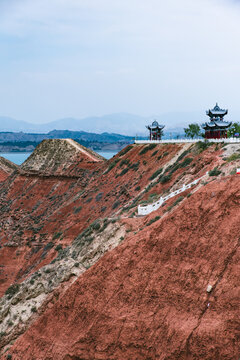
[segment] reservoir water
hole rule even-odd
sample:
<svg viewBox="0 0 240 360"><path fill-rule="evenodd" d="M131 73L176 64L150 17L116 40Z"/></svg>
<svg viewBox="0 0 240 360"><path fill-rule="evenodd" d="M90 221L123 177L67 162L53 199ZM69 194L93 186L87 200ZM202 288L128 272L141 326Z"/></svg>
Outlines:
<svg viewBox="0 0 240 360"><path fill-rule="evenodd" d="M21 165L31 154L31 152L21 153L15 153L11 152L13 153L0 153L0 156L5 158L18 165ZM112 158L118 152L108 151L95 151L99 154L105 158L108 159Z"/></svg>

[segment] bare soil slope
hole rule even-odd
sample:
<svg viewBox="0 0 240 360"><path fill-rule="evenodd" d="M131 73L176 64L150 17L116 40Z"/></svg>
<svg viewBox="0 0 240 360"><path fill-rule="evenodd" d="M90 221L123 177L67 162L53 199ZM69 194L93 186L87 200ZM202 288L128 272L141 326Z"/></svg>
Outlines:
<svg viewBox="0 0 240 360"><path fill-rule="evenodd" d="M239 309L238 304L239 285L238 278L239 271L240 197L239 176L233 176L224 180L211 183L202 188L168 215L134 235L114 250L108 253L96 264L79 278L54 306L38 319L24 335L18 339L11 351L14 359L82 359L235 359L239 358L239 346L237 342ZM208 284L212 286L212 292L207 292Z"/></svg>
<svg viewBox="0 0 240 360"><path fill-rule="evenodd" d="M131 146L122 151L114 158L108 161L102 160L96 155L96 162L70 144L66 144L62 141L50 140L44 142L32 155L35 162L29 158L24 164L20 172L9 177L0 187L0 234L1 238L0 261L2 266L0 274L0 295L13 283L22 281L33 272L52 261L57 255L56 246L60 244L63 248L70 244L78 235L94 221L99 218L111 217L122 210L123 206L134 200L145 188L149 183L149 178L154 171L166 163L181 150L183 146L175 145L166 146L158 148L160 155L168 150L168 155L162 157L158 160L152 156L155 149L151 149L143 155L139 155L145 146ZM48 164L47 143L49 143L49 151L53 157L59 159ZM65 146L70 146L69 153L59 158L58 155ZM137 200L133 205L137 207Z"/></svg>
<svg viewBox="0 0 240 360"><path fill-rule="evenodd" d="M229 309L227 303L231 286L231 297L235 299L235 236L239 221L239 182L236 170L240 162L239 146L201 143L195 144L170 144L130 145L114 157L107 161L70 140L51 141L43 143L23 166L0 183L0 265L0 320L2 329L0 336L0 353L4 359L11 351L11 347L18 338L15 359L48 359L123 359L160 358L164 359L197 358L195 346L191 345L207 314L211 313L210 326L216 330L215 335L210 328L204 328L199 342L203 348L200 352L205 357L222 352L224 340L235 356L235 300ZM158 210L143 218L136 217L138 204L150 203L176 189L204 175L209 172L198 185L171 199ZM225 294L225 288L219 288L216 284L229 280L223 303L216 313L209 312L216 304L206 292L207 285L212 285L214 291L220 289L216 299L222 304L220 295ZM40 340L31 344L30 335L23 335L39 317L43 318L31 329ZM49 313L49 325L45 337L42 322L48 321L44 314L54 307ZM209 349L215 341L219 334L219 344L214 351ZM23 353L28 347L33 348L33 355ZM225 276L232 265L234 270ZM48 339L54 344L51 351ZM156 338L163 338L166 331L168 335L160 341ZM231 354L226 349L226 359Z"/></svg>

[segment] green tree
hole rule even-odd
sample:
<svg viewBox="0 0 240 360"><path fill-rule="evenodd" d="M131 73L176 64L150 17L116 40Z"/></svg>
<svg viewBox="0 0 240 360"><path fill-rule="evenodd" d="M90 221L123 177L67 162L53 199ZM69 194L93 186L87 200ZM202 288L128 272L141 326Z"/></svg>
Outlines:
<svg viewBox="0 0 240 360"><path fill-rule="evenodd" d="M237 132L240 136L240 123L233 123L229 129L228 130L228 137L234 137L236 133L237 135Z"/></svg>
<svg viewBox="0 0 240 360"><path fill-rule="evenodd" d="M198 137L201 136L201 132L200 127L198 124L189 124L188 128L184 128L186 138L187 137L189 137L193 139L194 137Z"/></svg>

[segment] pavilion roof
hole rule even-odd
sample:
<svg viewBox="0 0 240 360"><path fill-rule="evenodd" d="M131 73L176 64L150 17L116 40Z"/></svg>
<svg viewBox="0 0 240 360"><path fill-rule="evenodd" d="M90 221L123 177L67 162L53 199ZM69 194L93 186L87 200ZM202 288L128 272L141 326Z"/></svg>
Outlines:
<svg viewBox="0 0 240 360"><path fill-rule="evenodd" d="M223 116L227 114L228 112L228 110L223 109L222 110L219 106L217 102L215 106L213 109L208 109L210 110L206 111L206 114L209 116L221 116L221 115Z"/></svg>
<svg viewBox="0 0 240 360"><path fill-rule="evenodd" d="M164 125L160 125L155 119L152 124L147 126L146 127L146 128L154 130L155 129L162 129L166 126Z"/></svg>
<svg viewBox="0 0 240 360"><path fill-rule="evenodd" d="M203 129L209 129L207 128L216 129L225 129L229 127L230 125L231 127L232 122L229 122L223 121L219 119L217 120L213 120L209 122L206 122L201 125Z"/></svg>

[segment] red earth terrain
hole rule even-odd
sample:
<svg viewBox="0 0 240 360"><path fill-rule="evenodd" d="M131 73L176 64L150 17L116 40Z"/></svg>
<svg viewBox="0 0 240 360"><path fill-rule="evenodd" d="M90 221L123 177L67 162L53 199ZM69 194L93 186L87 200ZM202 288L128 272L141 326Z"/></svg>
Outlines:
<svg viewBox="0 0 240 360"><path fill-rule="evenodd" d="M182 145L174 145L164 146L159 149L160 156L168 150L168 155L158 160L151 156L154 150L146 152L143 157L138 155L145 146L130 146L128 153L121 152L115 157L109 161L101 160L94 161L81 152L70 153L68 157L59 157L59 144L56 140L49 140L42 143L43 150L40 145L29 159L23 165L18 174L14 174L5 181L0 188L1 206L0 211L1 237L0 262L2 266L0 277L0 293L5 291L10 284L21 281L31 273L52 260L57 255L54 249L47 252L43 248L52 241L56 246L60 241L62 246L68 246L90 223L99 218L110 217L130 201L134 200L137 195L149 184L149 178L154 171L167 162L176 154L181 151ZM53 160L50 167L46 159L46 142L49 142L50 151ZM65 149L65 140L59 143ZM34 164L41 163L40 167Z"/></svg>
<svg viewBox="0 0 240 360"><path fill-rule="evenodd" d="M211 183L202 188L169 214L136 234L131 236L119 246L105 255L76 281L51 309L47 310L16 342L11 350L14 359L66 359L181 359L239 359L239 345L237 341L239 333L239 297L240 187L239 179L236 175L223 180ZM206 292L208 285L212 286L211 293Z"/></svg>
<svg viewBox="0 0 240 360"><path fill-rule="evenodd" d="M186 144L130 145L108 161L71 140L48 140L41 143L32 155L21 167L9 172L0 184L0 302L0 321L4 325L0 334L0 355L3 360L9 355L14 359L180 359L237 359L237 264L240 216L239 204L239 176L234 175L239 164L239 149L224 148L220 145ZM170 200L159 209L145 217L136 217L138 204L150 203L213 170L213 173L191 189ZM41 274L45 274L50 290L39 291L42 285ZM71 281L55 280L61 277L59 271L68 271ZM69 270L74 258L78 271ZM25 295L22 289L29 288L29 295ZM209 294L206 290L208 285L213 287ZM93 260L86 266L87 257ZM26 310L30 306L32 315Z"/></svg>

